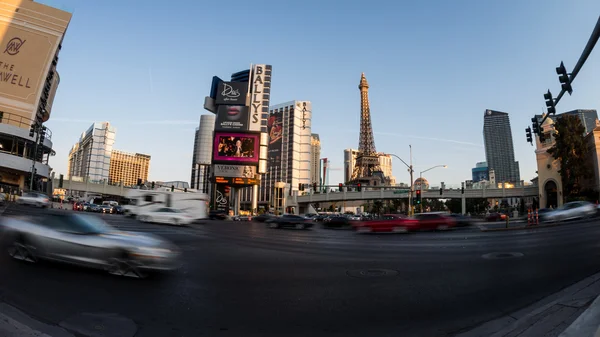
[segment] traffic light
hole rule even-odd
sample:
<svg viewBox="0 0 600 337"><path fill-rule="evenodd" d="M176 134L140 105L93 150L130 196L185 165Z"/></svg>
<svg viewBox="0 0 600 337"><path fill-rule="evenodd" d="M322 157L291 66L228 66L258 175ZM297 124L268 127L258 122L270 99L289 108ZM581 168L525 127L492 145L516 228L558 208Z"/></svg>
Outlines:
<svg viewBox="0 0 600 337"><path fill-rule="evenodd" d="M343 191L343 184L341 183L339 183L339 190L340 192Z"/></svg>
<svg viewBox="0 0 600 337"><path fill-rule="evenodd" d="M464 194L465 189L463 188L465 187L461 187L461 194Z"/></svg>
<svg viewBox="0 0 600 337"><path fill-rule="evenodd" d="M537 117L533 117L531 120L532 124L532 130L533 134L537 134L536 135L540 133L539 121L538 121Z"/></svg>
<svg viewBox="0 0 600 337"><path fill-rule="evenodd" d="M313 192L316 191L317 191L317 183L313 183Z"/></svg>
<svg viewBox="0 0 600 337"><path fill-rule="evenodd" d="M154 180L151 184L152 189L156 188L155 187L155 183Z"/></svg>
<svg viewBox="0 0 600 337"><path fill-rule="evenodd" d="M421 190L419 189L420 190L416 190L416 197L415 204L421 204Z"/></svg>
<svg viewBox="0 0 600 337"><path fill-rule="evenodd" d="M142 184L142 180L143 179L139 178L137 180L137 186L141 186Z"/></svg>
<svg viewBox="0 0 600 337"><path fill-rule="evenodd" d="M553 115L556 114L555 102L552 94L548 89L548 92L544 94L544 97L547 108L547 111L549 115Z"/></svg>
<svg viewBox="0 0 600 337"><path fill-rule="evenodd" d="M42 126L41 129L39 138L40 144L44 144L43 143L45 139L45 134L46 130L47 130L45 126Z"/></svg>
<svg viewBox="0 0 600 337"><path fill-rule="evenodd" d="M29 134L30 137L33 137L34 136L35 128L35 124L31 124Z"/></svg>
<svg viewBox="0 0 600 337"><path fill-rule="evenodd" d="M64 177L63 174L60 174L59 178L59 182L58 186L59 188L63 188Z"/></svg>
<svg viewBox="0 0 600 337"><path fill-rule="evenodd" d="M439 188L440 196L443 195L443 188L440 188L440 190Z"/></svg>
<svg viewBox="0 0 600 337"><path fill-rule="evenodd" d="M301 183L299 183L298 188L299 191L303 191L303 184Z"/></svg>
<svg viewBox="0 0 600 337"><path fill-rule="evenodd" d="M531 143L531 144L533 143L532 132L531 128L529 127L528 127L524 130L526 130L526 136L527 142Z"/></svg>
<svg viewBox="0 0 600 337"><path fill-rule="evenodd" d="M184 188L184 192L187 192L187 188Z"/></svg>
<svg viewBox="0 0 600 337"><path fill-rule="evenodd" d="M571 83L569 77L569 76L562 60L560 66L556 68L556 72L559 76L559 80L561 84L562 89L566 91L571 95L573 90L572 89Z"/></svg>
<svg viewBox="0 0 600 337"><path fill-rule="evenodd" d="M174 185L172 185L171 188L171 192L174 192Z"/></svg>
<svg viewBox="0 0 600 337"><path fill-rule="evenodd" d="M361 183L358 183L357 185L357 189L359 192L362 191Z"/></svg>

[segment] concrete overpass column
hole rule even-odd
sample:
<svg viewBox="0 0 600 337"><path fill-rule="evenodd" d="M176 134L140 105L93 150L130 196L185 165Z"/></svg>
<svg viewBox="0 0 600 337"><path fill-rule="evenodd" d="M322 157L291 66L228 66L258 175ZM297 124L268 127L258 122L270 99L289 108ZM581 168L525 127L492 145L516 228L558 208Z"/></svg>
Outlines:
<svg viewBox="0 0 600 337"><path fill-rule="evenodd" d="M466 192L465 194L461 194L461 206L462 214L465 215L466 213Z"/></svg>
<svg viewBox="0 0 600 337"><path fill-rule="evenodd" d="M72 190L71 187L72 189L71 184L72 178L69 174L68 185L69 194L73 195L72 194Z"/></svg>
<svg viewBox="0 0 600 337"><path fill-rule="evenodd" d="M86 177L85 178L86 187L85 190L86 188L85 194L87 199L87 194L89 191L89 176L88 176Z"/></svg>
<svg viewBox="0 0 600 337"><path fill-rule="evenodd" d="M258 210L258 206L259 190L258 185L253 185L252 188L252 200L251 204L252 212L255 214L257 214ZM297 197L296 199L296 204L297 202Z"/></svg>
<svg viewBox="0 0 600 337"><path fill-rule="evenodd" d="M107 180L105 179L104 178L103 183L102 192L104 196L106 193Z"/></svg>
<svg viewBox="0 0 600 337"><path fill-rule="evenodd" d="M384 197L384 189L382 188L380 188L380 199L382 199L383 201Z"/></svg>

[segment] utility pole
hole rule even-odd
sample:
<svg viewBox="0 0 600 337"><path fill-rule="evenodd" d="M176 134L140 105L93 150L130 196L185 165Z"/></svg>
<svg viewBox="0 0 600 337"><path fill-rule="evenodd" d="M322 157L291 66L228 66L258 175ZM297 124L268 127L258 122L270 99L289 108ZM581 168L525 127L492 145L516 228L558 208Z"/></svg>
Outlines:
<svg viewBox="0 0 600 337"><path fill-rule="evenodd" d="M410 180L409 203L409 216L410 216L414 215L413 206L413 182L414 184L413 173L414 173L412 159L412 145L409 144L410 152L410 156L409 160L410 164L409 166L410 176Z"/></svg>

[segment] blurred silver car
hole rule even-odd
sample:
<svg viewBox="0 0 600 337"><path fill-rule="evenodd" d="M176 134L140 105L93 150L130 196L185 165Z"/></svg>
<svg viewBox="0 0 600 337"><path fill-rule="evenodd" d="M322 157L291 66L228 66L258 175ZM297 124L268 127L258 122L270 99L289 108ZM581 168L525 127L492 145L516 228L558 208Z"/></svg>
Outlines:
<svg viewBox="0 0 600 337"><path fill-rule="evenodd" d="M10 256L16 259L34 263L41 259L58 261L102 269L114 275L142 278L146 277L149 272L172 270L176 268L179 254L178 249L172 244L158 237L148 234L142 234L119 231L115 229L96 216L77 213L59 212L46 212L38 218L21 219L15 218L4 218L3 223L0 227L0 236Z"/></svg>
<svg viewBox="0 0 600 337"><path fill-rule="evenodd" d="M561 207L551 211L544 213L543 220L549 222L554 222L592 217L596 214L596 207L592 203L584 201L573 201L565 204Z"/></svg>

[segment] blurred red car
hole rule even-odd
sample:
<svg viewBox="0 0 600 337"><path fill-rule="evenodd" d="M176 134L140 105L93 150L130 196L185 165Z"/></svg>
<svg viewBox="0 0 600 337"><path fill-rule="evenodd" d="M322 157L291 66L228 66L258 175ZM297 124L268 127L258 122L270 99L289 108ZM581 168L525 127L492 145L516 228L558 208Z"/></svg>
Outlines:
<svg viewBox="0 0 600 337"><path fill-rule="evenodd" d="M399 214L388 214L374 220L362 221L357 221L353 222L353 229L357 232L361 233L368 232L392 232L403 233L416 230L418 229L418 221Z"/></svg>
<svg viewBox="0 0 600 337"><path fill-rule="evenodd" d="M415 218L418 222L418 228L421 230L444 230L456 227L457 223L455 219L450 216L450 214L442 212L431 212L425 213L416 214Z"/></svg>
<svg viewBox="0 0 600 337"><path fill-rule="evenodd" d="M73 205L73 210L75 211L79 211L83 210L83 203L81 202L74 202Z"/></svg>

